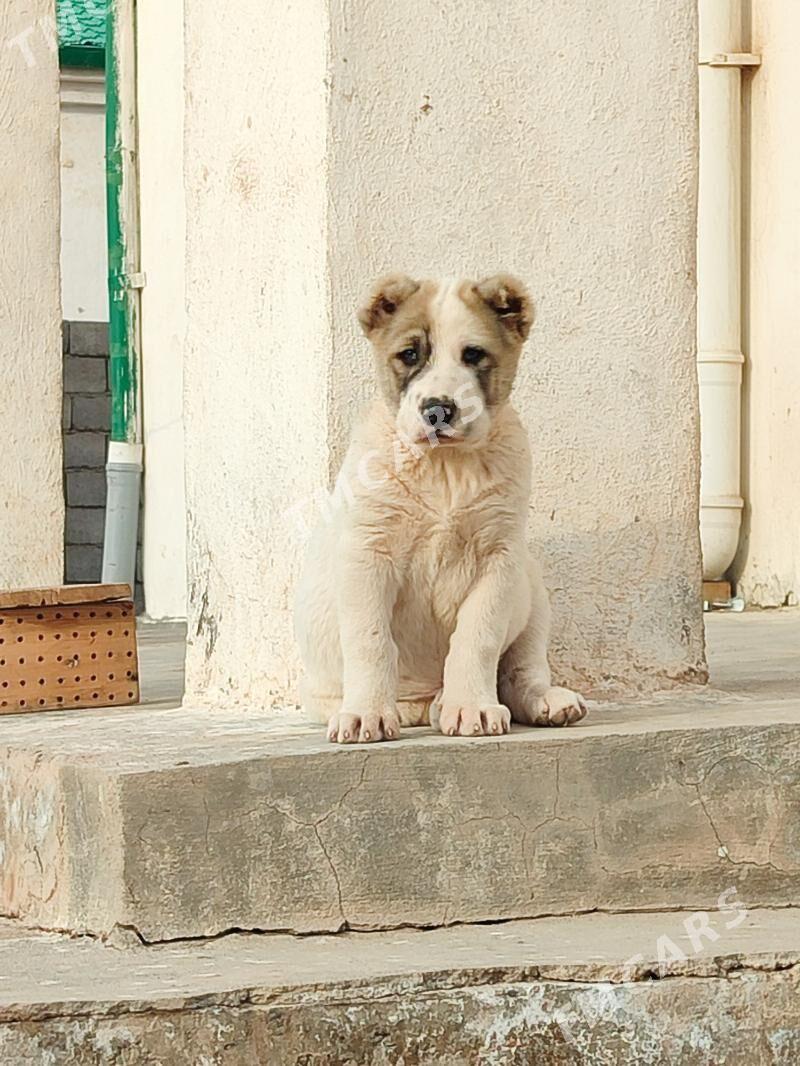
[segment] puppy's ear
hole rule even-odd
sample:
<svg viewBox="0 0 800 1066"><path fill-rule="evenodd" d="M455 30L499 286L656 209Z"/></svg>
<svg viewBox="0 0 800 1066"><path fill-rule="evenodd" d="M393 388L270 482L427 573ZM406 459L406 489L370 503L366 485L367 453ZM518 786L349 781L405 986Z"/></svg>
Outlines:
<svg viewBox="0 0 800 1066"><path fill-rule="evenodd" d="M526 340L534 319L534 308L533 303L524 286L519 280L510 275L500 274L486 279L475 286L475 291L494 313L504 328L517 333L522 340Z"/></svg>
<svg viewBox="0 0 800 1066"><path fill-rule="evenodd" d="M368 336L386 324L401 304L419 289L420 283L405 275L397 274L383 277L375 284L368 299L359 310L358 317L364 333Z"/></svg>

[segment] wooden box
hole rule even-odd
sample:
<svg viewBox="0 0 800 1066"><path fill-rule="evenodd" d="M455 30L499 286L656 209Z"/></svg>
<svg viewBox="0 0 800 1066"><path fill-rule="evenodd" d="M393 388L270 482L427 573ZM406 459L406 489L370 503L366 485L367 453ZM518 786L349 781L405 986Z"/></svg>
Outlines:
<svg viewBox="0 0 800 1066"><path fill-rule="evenodd" d="M0 714L132 704L139 701L138 668L135 617L130 585L73 585L60 587L0 592Z"/></svg>

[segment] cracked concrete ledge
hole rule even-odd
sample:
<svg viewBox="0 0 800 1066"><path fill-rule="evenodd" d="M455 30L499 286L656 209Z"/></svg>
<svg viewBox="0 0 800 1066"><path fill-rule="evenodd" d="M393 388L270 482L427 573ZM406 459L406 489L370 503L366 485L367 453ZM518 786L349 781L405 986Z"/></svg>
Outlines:
<svg viewBox="0 0 800 1066"><path fill-rule="evenodd" d="M668 703L617 709L570 731L522 730L500 740L452 740L418 730L394 745L337 750L290 719L252 713L200 715L188 708L60 716L5 724L0 752L0 848L9 857L0 870L0 910L31 925L101 935L126 926L146 942L212 936L231 929L313 932L441 925L597 911L647 910L713 906L721 892L734 887L748 907L800 905L800 701L784 700L755 707L751 700L712 700L707 694Z"/></svg>
<svg viewBox="0 0 800 1066"><path fill-rule="evenodd" d="M112 1063L229 1066L244 1062L387 1065L402 1062L419 1066L602 1064L794 1064L800 1054L800 910L742 910L730 906L701 916L688 912L583 916L431 930L310 937L237 935L204 943L115 950L92 940L29 932L12 923L0 924L0 1061L36 1066L68 1061L78 1066Z"/></svg>

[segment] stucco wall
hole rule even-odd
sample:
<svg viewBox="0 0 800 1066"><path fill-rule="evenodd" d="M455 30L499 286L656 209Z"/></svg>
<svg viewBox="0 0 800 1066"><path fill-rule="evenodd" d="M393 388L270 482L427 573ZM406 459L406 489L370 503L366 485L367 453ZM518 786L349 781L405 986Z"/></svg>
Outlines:
<svg viewBox="0 0 800 1066"><path fill-rule="evenodd" d="M183 421L183 343L185 328L185 295L184 288L185 238L184 190L181 175L183 163L183 12L181 2L165 4L159 0L139 0L137 7L140 226L141 262L148 281L141 294L143 372L142 376L145 458L142 551L146 614L155 619L186 617L186 526Z"/></svg>
<svg viewBox="0 0 800 1066"><path fill-rule="evenodd" d="M540 312L514 397L531 431L536 465L529 538L543 556L556 610L554 661L561 678L592 688L650 688L703 671L697 519L698 427L694 360L694 279L696 148L696 26L693 0L658 6L642 0L609 0L568 12L556 1L517 6L331 1L327 68L320 8L301 4L302 43L252 2L254 33L224 60L241 72L236 84L222 77L210 2L187 3L187 149L190 444L190 555L194 555L190 632L202 632L189 656L189 689L196 692L206 684L263 699L283 693L296 665L287 609L299 551L279 530L276 514L335 470L360 405L371 394L370 356L354 320L354 304L376 273L399 268L422 274L517 272L530 283ZM303 433L292 432L291 412L303 414Z"/></svg>
<svg viewBox="0 0 800 1066"><path fill-rule="evenodd" d="M289 502L323 485L327 449L325 382L330 371L326 277L325 140L326 21L322 0L303 0L281 11L258 0L241 0L236 16L248 32L226 34L221 48L219 5L213 0L185 0L185 177L187 217L185 407L189 581L187 692L268 699L285 694L296 657L289 627L290 590L299 560L295 530L284 514Z"/></svg>
<svg viewBox="0 0 800 1066"><path fill-rule="evenodd" d="M61 351L59 279L59 85L57 56L40 27L53 27L52 3L47 0L1 0L0 7L0 184L3 218L0 245L0 358L2 365L0 409L0 588L61 582L63 566L63 507L61 433Z"/></svg>
<svg viewBox="0 0 800 1066"><path fill-rule="evenodd" d="M606 0L587 6L546 2L529 5L397 4L349 0L335 5L332 31L331 247L334 353L357 352L356 360L337 358L332 409L337 449L367 390L368 355L353 323L352 302L372 276L390 267L425 273L492 274L497 268L512 270L529 281L539 312L514 397L529 429L536 456L529 539L542 553L556 608L555 664L561 675L582 684L617 680L626 685L678 676L700 663L702 637L697 602L697 424L694 363L695 117L695 12L690 0L662 6L638 0Z"/></svg>
<svg viewBox="0 0 800 1066"><path fill-rule="evenodd" d="M800 36L800 7L795 0L760 0L752 5L752 50L762 55L762 68L748 77L745 98L749 153L744 173L750 208L745 224L745 247L749 252L746 292L743 454L743 493L746 503L740 552L733 569L740 592L750 605L771 606L800 602L800 298L800 141L797 136L800 77L796 46Z"/></svg>

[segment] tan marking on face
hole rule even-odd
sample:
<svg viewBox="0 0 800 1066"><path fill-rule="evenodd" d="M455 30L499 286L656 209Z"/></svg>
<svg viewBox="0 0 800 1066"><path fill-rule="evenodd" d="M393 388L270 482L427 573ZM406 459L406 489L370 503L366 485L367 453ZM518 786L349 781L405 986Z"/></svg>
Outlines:
<svg viewBox="0 0 800 1066"><path fill-rule="evenodd" d="M395 312L369 335L376 359L376 366L380 390L390 408L396 410L410 382L421 373L430 361L431 353L431 304L437 292L436 282L424 281L412 295L396 308ZM398 357L398 353L409 347L415 347L420 355L420 363L415 367L406 367Z"/></svg>
<svg viewBox="0 0 800 1066"><path fill-rule="evenodd" d="M378 285L366 310L360 316L374 349L379 387L387 403L410 428L423 397L447 397L473 383L489 412L505 403L511 391L521 350L532 316L528 298L519 283L502 275L481 283L464 280L415 282L403 276L391 278L387 297ZM465 366L463 358L464 348L480 348L487 354L474 366ZM399 354L413 348L418 358L413 366L406 366Z"/></svg>
<svg viewBox="0 0 800 1066"><path fill-rule="evenodd" d="M515 331L509 331L491 308L477 292L474 283L462 282L458 292L459 301L465 310L471 332L477 338L476 343L487 351L488 357L485 364L476 366L476 375L482 387L488 405L495 408L508 400L516 374L524 339Z"/></svg>

